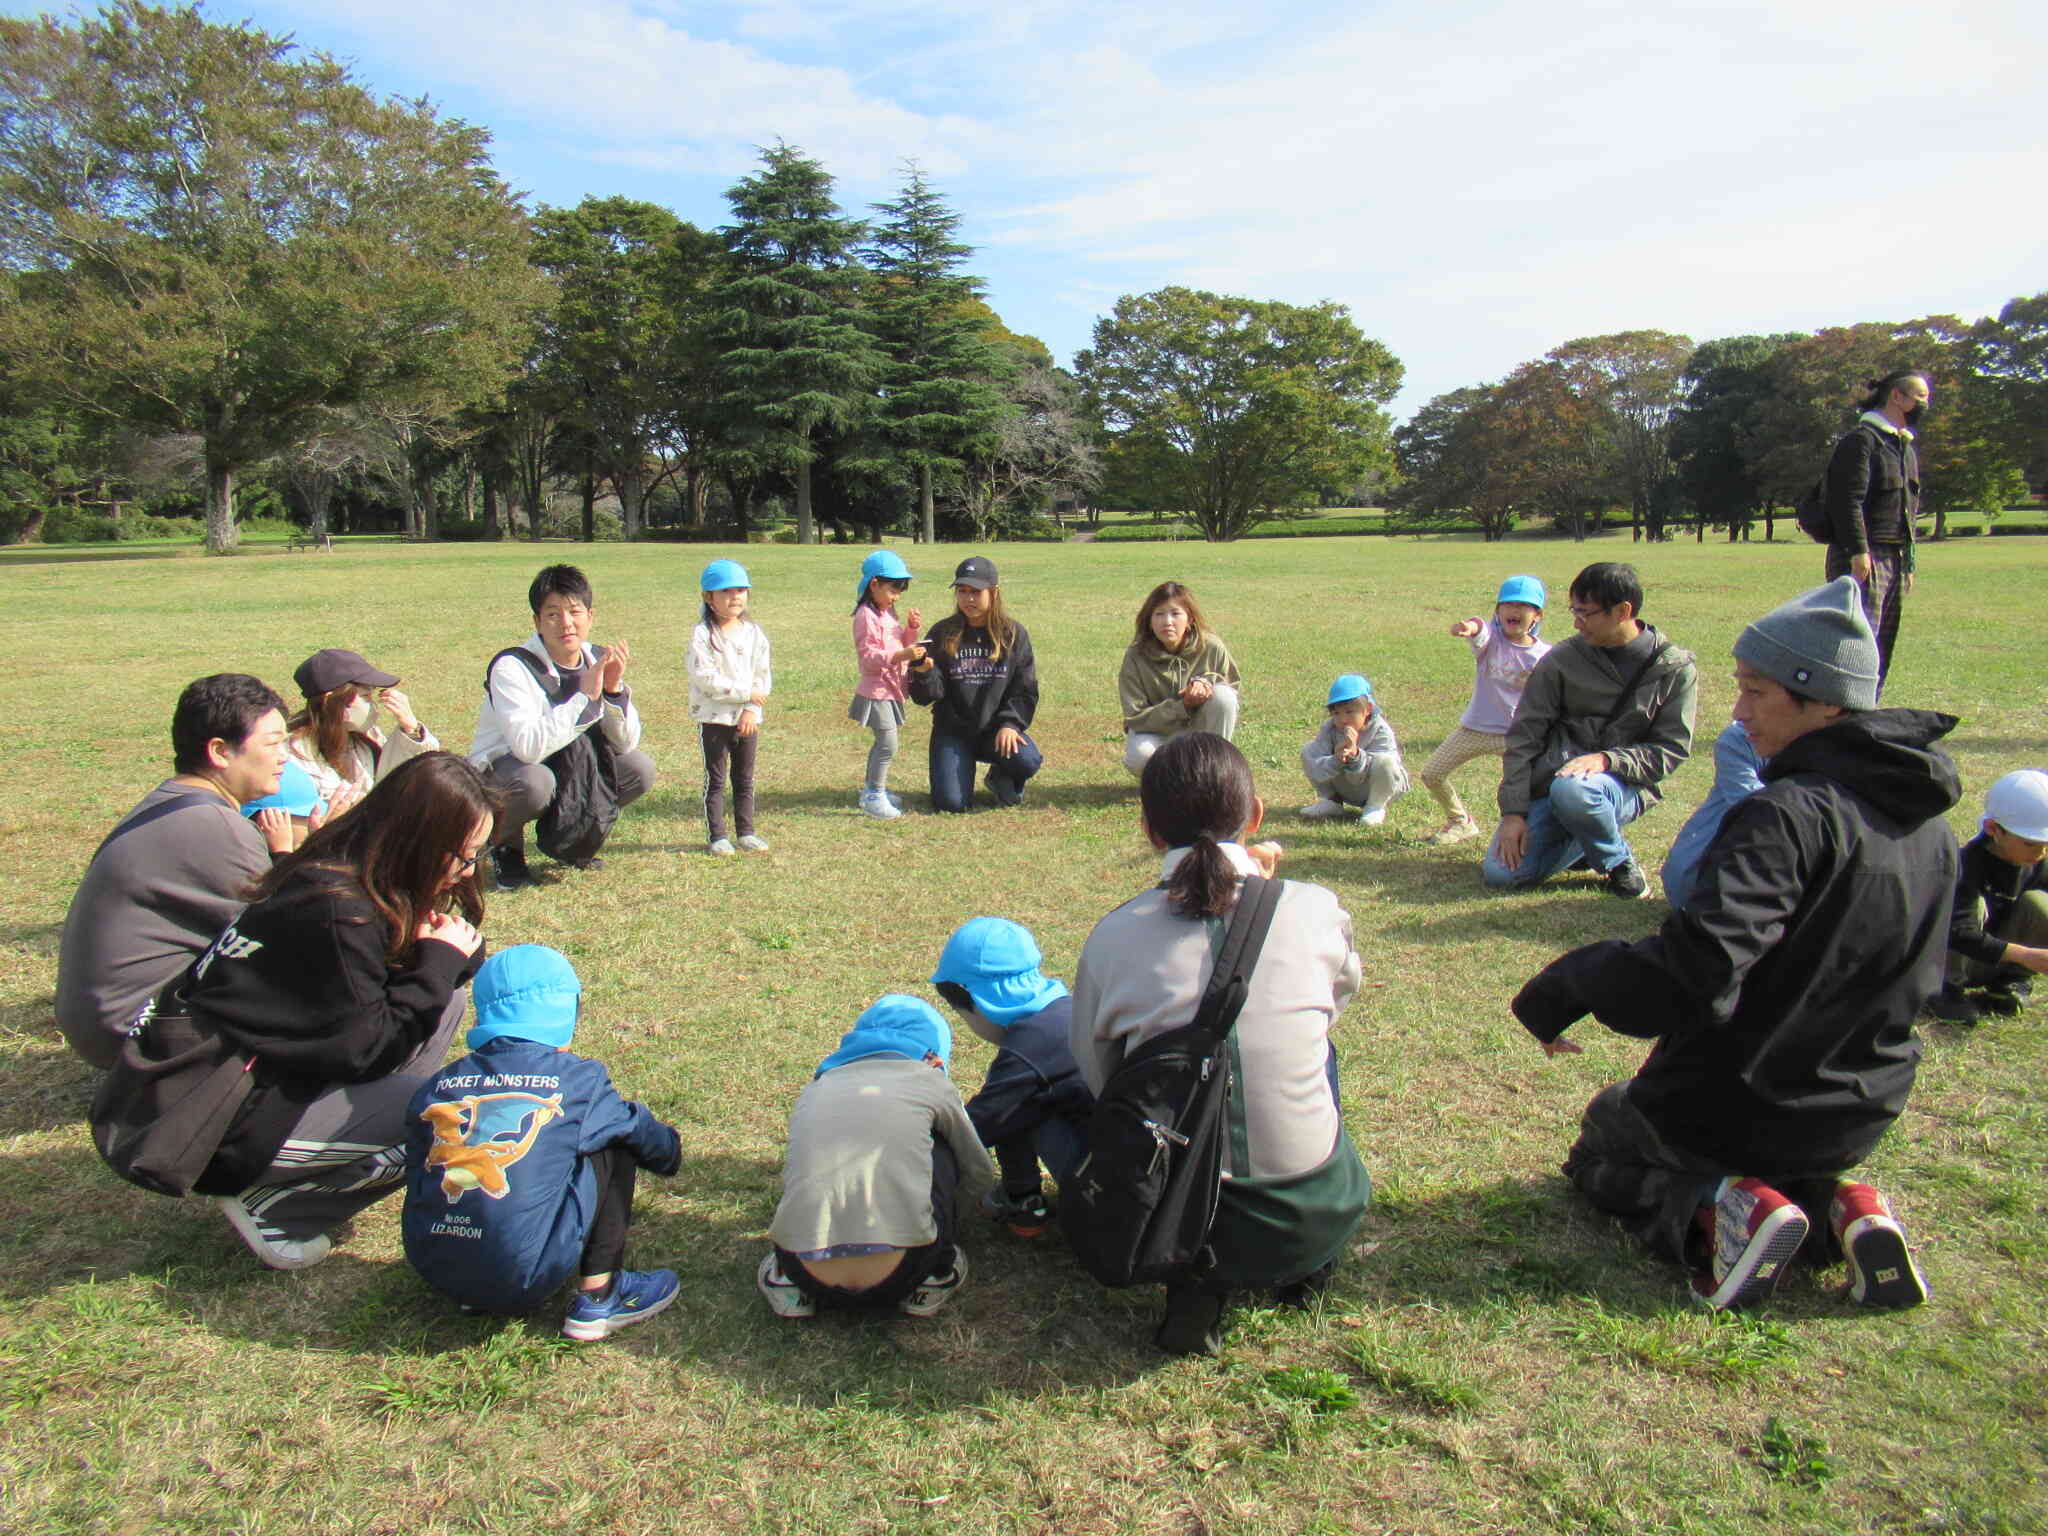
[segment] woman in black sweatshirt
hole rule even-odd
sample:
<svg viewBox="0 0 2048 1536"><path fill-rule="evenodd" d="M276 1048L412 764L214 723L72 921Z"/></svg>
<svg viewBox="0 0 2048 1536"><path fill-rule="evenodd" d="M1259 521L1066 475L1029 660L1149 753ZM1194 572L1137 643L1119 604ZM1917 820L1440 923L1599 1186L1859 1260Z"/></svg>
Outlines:
<svg viewBox="0 0 2048 1536"><path fill-rule="evenodd" d="M350 812L319 828L257 884L251 903L173 987L183 998L166 997L251 1060L252 1090L195 1190L218 1197L228 1219L258 1257L273 1268L304 1268L327 1256L331 1229L402 1185L405 1109L415 1089L441 1066L467 998L460 989L481 961L483 902L474 866L488 844L497 799L481 773L462 757L437 750L400 764Z"/></svg>
<svg viewBox="0 0 2048 1536"><path fill-rule="evenodd" d="M1000 806L1016 805L1022 798L1025 784L1042 767L1042 754L1027 732L1036 711L1038 687L1030 638L1024 627L1006 614L994 562L976 555L961 562L954 575L955 612L935 624L921 643L924 659L911 667L910 692L914 702L933 707L928 761L932 804L938 812L966 812L971 801L976 762L988 762L987 786Z"/></svg>

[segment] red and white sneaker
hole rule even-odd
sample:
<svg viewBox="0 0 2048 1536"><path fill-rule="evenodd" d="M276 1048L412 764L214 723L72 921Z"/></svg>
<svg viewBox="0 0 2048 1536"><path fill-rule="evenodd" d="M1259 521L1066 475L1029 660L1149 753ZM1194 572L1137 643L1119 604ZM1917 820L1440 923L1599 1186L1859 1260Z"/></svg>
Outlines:
<svg viewBox="0 0 2048 1536"><path fill-rule="evenodd" d="M1904 1233L1883 1196L1868 1184L1839 1182L1830 1205L1829 1223L1843 1250L1849 1275L1851 1299L1866 1306L1901 1309L1920 1305L1929 1298L1929 1286L1913 1261Z"/></svg>
<svg viewBox="0 0 2048 1536"><path fill-rule="evenodd" d="M1712 1245L1708 1271L1693 1276L1694 1291L1706 1306L1719 1310L1756 1306L1767 1300L1807 1235L1809 1223L1800 1207L1760 1179L1745 1178L1728 1183L1712 1208Z"/></svg>

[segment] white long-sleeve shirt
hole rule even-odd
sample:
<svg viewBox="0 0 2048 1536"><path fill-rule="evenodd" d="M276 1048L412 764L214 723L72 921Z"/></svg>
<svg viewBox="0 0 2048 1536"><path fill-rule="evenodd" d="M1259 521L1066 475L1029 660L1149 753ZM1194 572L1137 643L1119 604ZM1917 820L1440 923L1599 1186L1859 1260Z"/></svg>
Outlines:
<svg viewBox="0 0 2048 1536"><path fill-rule="evenodd" d="M731 628L714 631L710 623L700 621L693 630L687 657L691 718L698 723L736 725L743 713L751 714L758 725L765 712L750 701L757 695L765 697L771 692L772 680L769 639L760 625L748 617Z"/></svg>
<svg viewBox="0 0 2048 1536"><path fill-rule="evenodd" d="M469 754L480 769L507 755L529 764L542 762L587 729L597 727L616 751L630 751L638 746L642 727L629 688L593 699L577 690L556 704L550 694L559 691L563 679L537 632L520 646L538 657L550 682L546 688L520 660L507 656L495 661L490 670ZM600 663L596 651L587 644L583 647L585 668Z"/></svg>

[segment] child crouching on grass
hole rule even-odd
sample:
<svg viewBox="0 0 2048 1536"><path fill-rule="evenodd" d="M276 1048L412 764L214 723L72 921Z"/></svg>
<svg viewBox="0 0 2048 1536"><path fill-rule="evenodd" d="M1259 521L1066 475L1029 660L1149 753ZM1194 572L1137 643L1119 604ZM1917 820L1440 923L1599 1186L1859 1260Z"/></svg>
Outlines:
<svg viewBox="0 0 2048 1536"><path fill-rule="evenodd" d="M1336 677L1328 691L1325 724L1301 753L1304 770L1318 799L1300 809L1302 818L1315 820L1345 817L1357 811L1360 823L1370 826L1384 823L1390 801L1409 787L1409 777L1391 726L1376 704L1371 682L1362 674L1348 673Z"/></svg>
<svg viewBox="0 0 2048 1536"><path fill-rule="evenodd" d="M601 1339L666 1309L679 1293L678 1277L668 1269L639 1272L623 1268L637 1169L673 1176L680 1160L679 1134L640 1105L622 1099L601 1063L568 1052L580 1011L580 983L565 956L546 946L520 944L490 956L472 984L477 1021L466 1039L471 1051L424 1086L410 1104L402 1233L406 1257L429 1284L475 1313L518 1314L533 1311L574 1274L581 1277L562 1332L577 1341Z"/></svg>
<svg viewBox="0 0 2048 1536"><path fill-rule="evenodd" d="M799 1096L790 1121L783 1194L769 1229L775 1248L759 1262L756 1285L777 1317L808 1318L820 1308L887 1309L921 1317L938 1313L965 1281L967 1262L955 1245L956 1201L977 1201L994 1184L989 1159L946 1072L951 1050L951 1030L932 1006L908 995L889 994L864 1011Z"/></svg>
<svg viewBox="0 0 2048 1536"><path fill-rule="evenodd" d="M1027 928L999 917L976 917L951 935L930 980L975 1036L998 1048L982 1087L965 1107L981 1141L995 1151L1001 1184L983 1200L983 1211L1018 1237L1033 1238L1044 1233L1053 1215L1041 1189L1041 1162L1063 1188L1085 1157L1094 1099L1081 1077L1069 1041L1073 1002L1066 984L1042 975L1040 950Z"/></svg>

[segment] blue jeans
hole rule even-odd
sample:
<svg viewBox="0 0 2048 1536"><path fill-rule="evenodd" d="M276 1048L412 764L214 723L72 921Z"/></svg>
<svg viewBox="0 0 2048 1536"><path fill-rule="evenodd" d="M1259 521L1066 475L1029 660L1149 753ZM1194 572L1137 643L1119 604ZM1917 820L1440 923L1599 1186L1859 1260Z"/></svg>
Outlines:
<svg viewBox="0 0 2048 1536"><path fill-rule="evenodd" d="M1021 795L1026 782L1041 769L1043 756L1027 734L1019 732L1023 742L1011 757L998 757L993 748L994 731L989 733L987 746L945 732L935 723L929 741L928 762L932 805L938 812L961 813L971 808L976 763L989 762L990 789L1003 799L1006 791L1011 799Z"/></svg>
<svg viewBox="0 0 2048 1536"><path fill-rule="evenodd" d="M1527 829L1521 863L1511 871L1500 861L1497 852L1498 835L1482 861L1482 876L1488 886L1498 888L1534 886L1582 861L1598 872L1607 873L1634 857L1620 829L1642 814L1642 793L1607 773L1576 777L1556 776L1547 795L1532 800L1526 814Z"/></svg>

